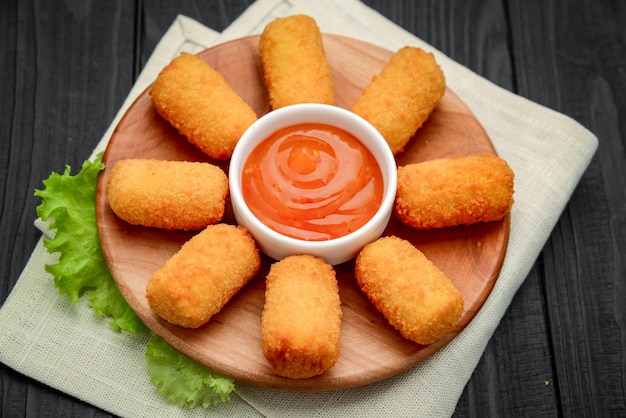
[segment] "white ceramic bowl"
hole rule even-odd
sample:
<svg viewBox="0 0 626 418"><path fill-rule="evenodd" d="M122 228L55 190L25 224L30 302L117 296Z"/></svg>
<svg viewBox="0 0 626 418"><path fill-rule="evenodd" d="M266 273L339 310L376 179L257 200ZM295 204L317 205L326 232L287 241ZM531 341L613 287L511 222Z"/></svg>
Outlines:
<svg viewBox="0 0 626 418"><path fill-rule="evenodd" d="M295 254L309 254L323 258L331 265L339 264L354 258L363 246L379 238L389 222L396 193L397 179L397 168L393 154L381 134L370 124L362 118L347 110L335 106L319 104L297 104L272 111L261 117L246 130L235 147L229 166L229 179L230 195L235 217L239 224L246 227L256 240L261 251L277 260ZM257 145L279 129L303 123L318 123L338 127L358 138L372 152L382 171L384 186L382 203L373 217L360 228L342 237L320 241L308 241L285 236L262 223L247 206L242 194L242 169L248 157Z"/></svg>

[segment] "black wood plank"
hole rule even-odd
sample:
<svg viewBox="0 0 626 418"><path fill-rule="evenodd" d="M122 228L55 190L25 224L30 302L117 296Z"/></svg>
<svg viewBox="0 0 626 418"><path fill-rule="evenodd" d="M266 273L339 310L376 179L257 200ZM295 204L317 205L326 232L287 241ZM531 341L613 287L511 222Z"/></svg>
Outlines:
<svg viewBox="0 0 626 418"><path fill-rule="evenodd" d="M165 32L170 26L177 15L184 15L197 21L214 30L221 32L246 10L254 1L250 0L243 0L187 1L175 2L164 0L157 1L144 1L141 8L142 28L140 36L141 42L140 54L142 65L147 61L154 48Z"/></svg>
<svg viewBox="0 0 626 418"><path fill-rule="evenodd" d="M509 90L513 90L511 60L509 55L507 23L505 12L500 0L473 0L460 2L452 0L439 1L433 0L415 2L409 1L363 0L365 3L395 23L443 52L451 58L491 81Z"/></svg>
<svg viewBox="0 0 626 418"><path fill-rule="evenodd" d="M459 417L512 416L528 416L537 417L558 415L559 406L558 391L553 372L547 326L545 322L545 303L537 269L534 268L514 298L499 326L489 342L481 359L465 389L458 403L455 415Z"/></svg>
<svg viewBox="0 0 626 418"><path fill-rule="evenodd" d="M622 93L626 88L626 5L622 2L600 1L575 3L554 1L538 2L510 1L513 49L520 94L571 116L593 131L599 137L599 149L561 218L541 256L541 279L545 288L546 305L556 378L561 403L560 410L565 416L624 416L626 412L625 395L626 309L626 249L626 155L624 151L624 136L626 99Z"/></svg>

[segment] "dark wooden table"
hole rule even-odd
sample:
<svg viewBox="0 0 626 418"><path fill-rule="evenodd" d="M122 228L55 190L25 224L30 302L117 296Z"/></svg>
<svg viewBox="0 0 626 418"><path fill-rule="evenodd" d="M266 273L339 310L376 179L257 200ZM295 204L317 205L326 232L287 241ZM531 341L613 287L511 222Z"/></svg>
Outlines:
<svg viewBox="0 0 626 418"><path fill-rule="evenodd" d="M575 118L599 137L599 148L535 265L489 343L458 404L455 416L626 416L626 2L615 0L521 0L425 1L365 0L366 4L467 67L506 89ZM151 52L177 14L184 14L218 31L225 29L252 1L152 1L106 0L29 1L0 0L0 260L0 304L7 298L41 234L32 226L39 200L32 193L52 171L62 171L66 163L77 169L92 151L113 118ZM106 416L110 415L2 366L0 370L0 409L2 417L75 416Z"/></svg>

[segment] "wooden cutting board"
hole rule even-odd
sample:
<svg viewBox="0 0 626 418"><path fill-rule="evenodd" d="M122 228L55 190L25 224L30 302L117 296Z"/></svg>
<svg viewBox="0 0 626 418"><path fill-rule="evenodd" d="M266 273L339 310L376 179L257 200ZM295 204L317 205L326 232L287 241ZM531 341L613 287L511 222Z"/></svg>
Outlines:
<svg viewBox="0 0 626 418"><path fill-rule="evenodd" d="M395 375L426 359L451 341L475 316L491 291L499 274L507 246L510 222L508 215L503 221L428 231L417 231L402 225L393 216L384 235L396 235L411 241L450 277L464 297L465 308L457 329L430 346L422 346L406 340L386 322L361 292L354 278L352 261L336 267L343 312L340 357L336 365L324 374L310 379L293 380L274 376L262 353L260 319L264 301L264 279L272 260L264 256L259 274L202 328L191 330L169 324L152 313L145 298L145 287L150 277L192 234L131 226L115 216L108 204L105 188L113 163L126 158L152 158L174 160L207 161L219 165L228 173L228 162L214 162L190 144L156 113L152 106L148 93L144 92L130 108L115 130L104 157L106 168L99 177L97 195L97 220L102 248L113 277L126 300L148 327L181 352L209 368L241 381L269 387L303 391L333 390L363 385ZM399 165L442 157L496 153L489 138L479 122L464 103L449 88L435 111L397 159ZM335 86L336 105L349 109L365 87L391 57L392 51L354 39L333 35L324 35L323 39ZM258 35L215 46L200 53L201 58L224 75L228 82L260 116L269 111L268 97L263 81L258 50ZM235 223L228 203L224 222Z"/></svg>

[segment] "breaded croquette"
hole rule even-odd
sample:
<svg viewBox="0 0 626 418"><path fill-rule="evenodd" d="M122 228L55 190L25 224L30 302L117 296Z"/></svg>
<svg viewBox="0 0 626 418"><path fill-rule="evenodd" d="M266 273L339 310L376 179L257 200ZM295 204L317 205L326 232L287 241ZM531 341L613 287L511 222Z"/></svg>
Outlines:
<svg viewBox="0 0 626 418"><path fill-rule="evenodd" d="M309 255L296 255L287 257L272 265L266 279L265 303L261 321L262 343L264 356L270 364L274 373L283 377L294 378L306 378L321 374L334 365L339 357L340 329L342 314L337 282L333 268L322 259Z"/></svg>
<svg viewBox="0 0 626 418"><path fill-rule="evenodd" d="M365 119L375 127L387 141L394 155L402 151L407 143L428 118L445 92L446 87L444 74L435 60L434 55L418 48L406 46L397 51L381 71L364 90L353 106L352 111Z"/></svg>
<svg viewBox="0 0 626 418"><path fill-rule="evenodd" d="M106 190L110 206L117 216L131 224L173 230L199 230L209 225L221 221L224 214L226 198L228 193L228 178L221 168L209 163L142 159L128 159L119 161L112 167Z"/></svg>
<svg viewBox="0 0 626 418"><path fill-rule="evenodd" d="M153 84L150 91L151 100L157 112L192 143L213 159L226 160L231 156L235 146L243 132L257 119L256 113L228 84L224 77L197 56L187 53L182 53L162 70Z"/></svg>
<svg viewBox="0 0 626 418"><path fill-rule="evenodd" d="M460 225L468 225L480 222L488 222L502 219L510 210L513 203L514 183L514 173L505 160L494 155L484 155L432 160L399 167L395 208L396 215L403 224L419 229L426 229Z"/></svg>
<svg viewBox="0 0 626 418"><path fill-rule="evenodd" d="M150 279L146 288L146 296L152 311L170 323L188 328L197 328L209 321L212 316L220 311L224 306L257 272L260 266L259 252L253 239L244 227L225 224L217 224L209 226L184 244Z"/></svg>
<svg viewBox="0 0 626 418"><path fill-rule="evenodd" d="M365 246L358 255L355 265L355 273L357 281L362 290L377 309L405 338L423 345L431 344L440 339L453 330L461 317L464 304L462 296L450 279L421 252L408 241L394 236L381 238Z"/></svg>
<svg viewBox="0 0 626 418"><path fill-rule="evenodd" d="M271 108L275 109L296 103L311 103L334 104L334 88L330 70L325 54L321 34L314 19L305 15L293 15L286 17L278 18L266 25L260 39L259 47L264 74L265 83L268 90Z"/></svg>

